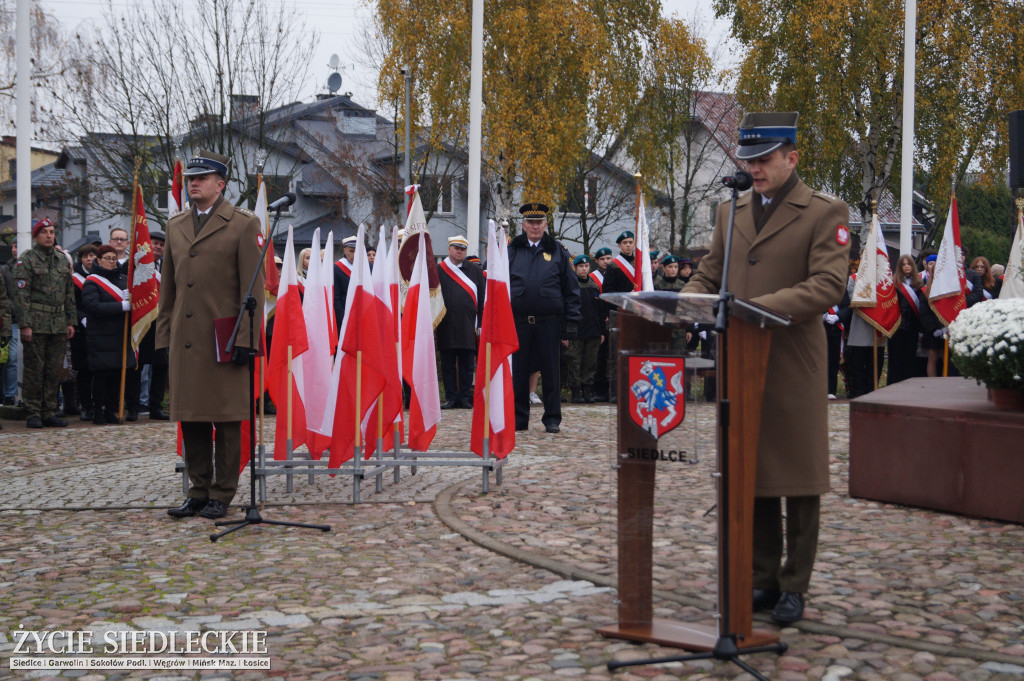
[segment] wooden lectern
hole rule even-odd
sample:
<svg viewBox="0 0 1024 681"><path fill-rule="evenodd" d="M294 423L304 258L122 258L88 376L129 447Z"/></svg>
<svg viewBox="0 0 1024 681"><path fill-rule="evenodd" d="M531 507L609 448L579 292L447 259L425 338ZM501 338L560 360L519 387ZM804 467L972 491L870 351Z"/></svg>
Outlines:
<svg viewBox="0 0 1024 681"><path fill-rule="evenodd" d="M601 635L698 651L713 651L723 638L734 637L738 649L745 650L777 644L777 635L752 629L752 534L757 450L771 327L790 323L785 317L743 299L733 299L725 343L719 343L718 494L719 560L718 626L683 623L652 617L652 547L654 488L656 465L654 461L618 456L618 623L598 630ZM620 309L618 317L618 424L617 453L624 453L623 433L628 424L628 387L624 356L649 350L652 342L668 341L672 327L697 323L715 325L714 308L718 295L647 292L602 296Z"/></svg>

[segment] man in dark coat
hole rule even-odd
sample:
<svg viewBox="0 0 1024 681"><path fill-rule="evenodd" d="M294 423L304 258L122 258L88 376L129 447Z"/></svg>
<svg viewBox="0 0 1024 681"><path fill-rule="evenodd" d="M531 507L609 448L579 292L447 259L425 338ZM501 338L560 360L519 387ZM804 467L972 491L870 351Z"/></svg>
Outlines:
<svg viewBox="0 0 1024 681"><path fill-rule="evenodd" d="M541 374L544 410L542 421L548 434L560 431L561 413L559 363L560 355L560 341L575 337L581 313L579 288L568 251L546 232L548 207L544 204L532 203L521 206L523 232L509 244L510 289L513 314L519 341L519 349L512 358L516 430L528 429L530 406L529 375L538 369Z"/></svg>
<svg viewBox="0 0 1024 681"><path fill-rule="evenodd" d="M253 291L256 302L255 330L262 324L264 273L260 270L262 237L260 221L252 212L232 205L222 197L231 159L202 149L189 162L185 175L192 210L173 216L167 224L155 347L169 349L170 417L181 422L187 472L192 485L184 504L167 512L173 517L223 517L235 493L240 472L241 422L249 417L250 376L247 369L249 348L258 347L259 336L251 337L247 320L241 325L230 362L219 359L228 341L215 333L215 320L236 317L253 273L260 269ZM216 458L213 454L212 427L216 427Z"/></svg>
<svg viewBox="0 0 1024 681"><path fill-rule="evenodd" d="M440 287L446 311L436 330L437 347L440 353L442 376L445 393L445 401L441 406L442 410L457 407L471 409L473 405L473 380L477 350L477 339L482 318L485 287L483 272L480 266L466 261L468 242L464 236L449 237L448 256L439 264L438 271Z"/></svg>
<svg viewBox="0 0 1024 681"><path fill-rule="evenodd" d="M753 565L754 609L772 609L773 620L784 625L800 620L817 550L820 498L829 488L826 337L820 318L843 295L849 252L849 207L836 197L809 189L797 176L796 113L749 113L741 120L738 159L748 161L754 189L742 195L737 202L727 290L792 318L791 326L772 329L757 455L754 512ZM729 203L719 206L711 250L683 292L690 293L717 293L721 285ZM786 497L786 528L784 533L780 498Z"/></svg>
<svg viewBox="0 0 1024 681"><path fill-rule="evenodd" d="M344 316L348 289L352 271L353 261L357 237L351 236L342 240L342 258L335 262L333 269L333 292L334 312L337 329L341 329Z"/></svg>

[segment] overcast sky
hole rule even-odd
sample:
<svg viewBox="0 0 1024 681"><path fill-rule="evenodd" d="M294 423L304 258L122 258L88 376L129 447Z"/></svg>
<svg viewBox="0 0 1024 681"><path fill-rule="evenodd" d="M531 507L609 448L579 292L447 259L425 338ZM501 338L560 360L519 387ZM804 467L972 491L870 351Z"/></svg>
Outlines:
<svg viewBox="0 0 1024 681"><path fill-rule="evenodd" d="M305 13L307 25L316 28L320 33L319 47L310 68L310 77L302 97L308 101L317 93L326 91L326 81L332 71L328 65L331 55L338 54L342 65L339 71L343 79L341 92L351 92L358 103L376 109L376 72L362 64L363 58L360 52L360 33L369 23L370 10L365 0L297 0L284 3L296 7L299 12ZM95 31L103 31L103 25L100 18L107 4L106 0L40 0L39 4L58 18L67 30L84 25ZM696 20L703 26L710 46L725 41L728 35L728 21L715 19L711 0L662 0L665 15L675 14L690 23ZM726 49L720 59L720 65L729 65L735 60ZM113 0L114 9L126 7L131 0ZM181 5L186 8L192 4L192 0L182 0ZM187 8L183 10L183 21L188 22ZM285 0L268 0L275 4Z"/></svg>

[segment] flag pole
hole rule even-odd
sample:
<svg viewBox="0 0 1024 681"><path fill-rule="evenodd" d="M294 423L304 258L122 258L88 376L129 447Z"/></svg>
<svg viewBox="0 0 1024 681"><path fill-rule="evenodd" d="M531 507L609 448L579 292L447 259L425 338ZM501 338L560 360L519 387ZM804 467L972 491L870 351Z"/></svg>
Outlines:
<svg viewBox="0 0 1024 681"><path fill-rule="evenodd" d="M353 476L353 503L359 503L359 484L360 478L359 473L362 445L361 422L360 418L361 402L362 355L363 351L358 349L357 354L356 383L355 418L355 444L353 454L353 466L357 474Z"/></svg>
<svg viewBox="0 0 1024 681"><path fill-rule="evenodd" d="M290 342L287 347L287 393L286 422L287 437L286 444L286 453L287 459L291 459L293 443L293 406L292 379L293 347Z"/></svg>
<svg viewBox="0 0 1024 681"><path fill-rule="evenodd" d="M874 392L878 390L879 375L878 368L878 331L872 328L872 338L873 342L872 351L872 365L873 387ZM873 221L877 219L877 200L872 200L872 215ZM870 254L870 257L876 257L876 254ZM879 304L876 298L876 305ZM876 277L879 276L876 272Z"/></svg>
<svg viewBox="0 0 1024 681"><path fill-rule="evenodd" d="M131 221L129 235L129 244L127 253L129 277L133 274L132 264L135 241L138 200L138 182L141 157L135 156L134 163ZM124 313L120 385L119 392L118 422L123 423L125 407L124 402L127 365L127 349L131 311ZM131 306L131 280L127 282L129 297L129 309Z"/></svg>
<svg viewBox="0 0 1024 681"><path fill-rule="evenodd" d="M634 176L636 186L635 203L634 226L636 233L634 237L634 291L642 291L643 287L643 262L638 249L641 245L641 238L639 221L640 213L641 188L642 174L638 172ZM648 248L645 244L644 248Z"/></svg>
<svg viewBox="0 0 1024 681"><path fill-rule="evenodd" d="M265 419L266 371L267 351L260 358L260 363L259 378L260 382L259 389L259 402L260 406L259 415L259 445L261 448L265 446L265 435L264 431ZM258 197L260 187L263 181L262 174L264 159L261 155L258 159L257 187L256 188ZM267 320L264 313L262 321L262 336L265 337ZM291 438L290 419L290 413L289 415L289 428L288 433ZM289 361L289 381L290 379L290 359ZM290 356L291 346L289 346L289 358ZM289 382L289 398L291 393ZM264 234L265 239L268 235Z"/></svg>

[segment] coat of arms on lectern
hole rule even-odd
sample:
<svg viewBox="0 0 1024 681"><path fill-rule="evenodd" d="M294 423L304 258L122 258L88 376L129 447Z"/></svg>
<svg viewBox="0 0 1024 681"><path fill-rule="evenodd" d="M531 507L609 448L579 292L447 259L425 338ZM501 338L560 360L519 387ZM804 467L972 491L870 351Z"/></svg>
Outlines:
<svg viewBox="0 0 1024 681"><path fill-rule="evenodd" d="M668 356L629 356L628 369L629 391L629 410L632 420L656 439L669 432L683 421L685 403L684 382L684 358Z"/></svg>

